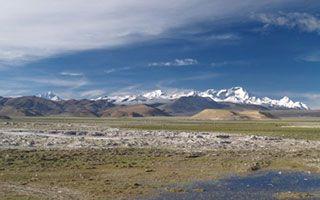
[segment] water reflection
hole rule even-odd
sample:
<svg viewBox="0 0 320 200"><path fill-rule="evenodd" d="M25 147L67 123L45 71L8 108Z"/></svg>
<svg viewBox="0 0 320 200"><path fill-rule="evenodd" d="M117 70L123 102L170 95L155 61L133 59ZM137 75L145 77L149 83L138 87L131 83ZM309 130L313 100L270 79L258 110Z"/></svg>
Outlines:
<svg viewBox="0 0 320 200"><path fill-rule="evenodd" d="M320 191L320 175L310 174L311 173L291 172L271 172L256 173L246 177L232 177L218 181L202 182L198 182L185 187L175 186L169 189L169 192L164 192L159 196L152 200L205 200L212 199L216 200L225 199L246 200L259 199L275 199L275 194L281 192L309 192ZM320 198L314 196L307 199L320 199Z"/></svg>

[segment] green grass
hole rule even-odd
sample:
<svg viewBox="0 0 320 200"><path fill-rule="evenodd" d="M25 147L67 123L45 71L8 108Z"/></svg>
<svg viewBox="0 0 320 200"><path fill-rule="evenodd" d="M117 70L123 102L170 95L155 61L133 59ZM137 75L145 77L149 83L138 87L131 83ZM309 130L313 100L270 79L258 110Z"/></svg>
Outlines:
<svg viewBox="0 0 320 200"><path fill-rule="evenodd" d="M44 130L51 129L57 129L61 128L66 129L79 129L79 125L82 125L80 130L91 130L93 126L97 130L103 131L109 127L120 128L127 128L147 130L169 130L192 131L206 131L232 133L237 133L251 135L260 135L281 137L288 138L312 140L320 140L320 119L296 119L276 120L254 121L208 121L194 120L189 118L177 117L165 117L143 118L92 118L50 117L40 117L32 118L15 118L11 120L13 128L38 129ZM291 126L298 126L296 127L289 127Z"/></svg>
<svg viewBox="0 0 320 200"><path fill-rule="evenodd" d="M220 122L204 123L198 122L200 123L186 124L164 124L132 125L122 126L126 128L131 128L149 130L169 130L192 131L204 131L215 132L234 133L252 135L259 135L280 137L289 138L299 139L314 140L320 140L320 128L284 127L289 125L289 123L273 122L232 122L234 123L226 122Z"/></svg>
<svg viewBox="0 0 320 200"><path fill-rule="evenodd" d="M320 172L320 150L308 150L296 152L290 151L261 150L229 151L222 150L209 152L205 152L198 157L191 156L187 153L166 150L152 149L128 149L88 150L84 149L70 150L0 150L0 199L45 199L45 195L64 195L65 199L71 199L69 195L76 199L127 199L155 194L157 190L169 187L169 192L172 184L183 183L188 183L199 180L207 180L220 178L229 174L244 174L249 173L252 165L258 163L262 170L300 170ZM320 140L320 129L312 126L319 126L319 121L315 119L301 119L256 121L199 121L186 118L161 117L153 118L110 118L106 119L98 118L77 118L45 117L27 118L14 118L10 120L0 120L0 129L54 130L73 130L104 131L111 127L151 130L211 131L218 132L247 134L252 135L262 135L313 140ZM23 192L18 188L28 188ZM288 126L307 126L308 128Z"/></svg>
<svg viewBox="0 0 320 200"><path fill-rule="evenodd" d="M185 184L200 180L210 180L220 178L230 174L244 175L251 171L251 166L259 162L260 170L305 170L319 172L319 151L312 150L300 152L286 152L265 150L261 151L221 151L205 152L198 156L192 156L188 153L156 149L126 149L92 150L81 149L75 150L0 150L0 199L45 199L44 194L51 195L55 194L68 196L64 199L131 199L135 197L147 197L156 193L158 189L170 188L167 191L175 191L174 184Z"/></svg>

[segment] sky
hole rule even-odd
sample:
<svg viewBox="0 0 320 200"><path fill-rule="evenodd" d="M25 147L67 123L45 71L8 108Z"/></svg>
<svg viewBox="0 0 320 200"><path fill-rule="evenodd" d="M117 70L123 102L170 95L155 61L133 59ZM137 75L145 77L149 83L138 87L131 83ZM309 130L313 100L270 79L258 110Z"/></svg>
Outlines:
<svg viewBox="0 0 320 200"><path fill-rule="evenodd" d="M110 0L106 1L96 0L87 1L83 0L27 0L0 0L0 96L33 95L49 91L53 91L64 98L92 98L107 95L139 93L156 89L171 90L205 90L211 88L218 89L242 86L255 96L278 98L286 95L294 100L306 102L311 108L320 109L320 2L316 0L179 0L172 1L166 0L159 1L155 0Z"/></svg>

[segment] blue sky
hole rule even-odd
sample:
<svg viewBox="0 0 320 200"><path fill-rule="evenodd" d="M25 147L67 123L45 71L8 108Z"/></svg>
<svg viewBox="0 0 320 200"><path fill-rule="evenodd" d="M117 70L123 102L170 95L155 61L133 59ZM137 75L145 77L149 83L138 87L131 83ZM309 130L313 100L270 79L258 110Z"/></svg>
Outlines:
<svg viewBox="0 0 320 200"><path fill-rule="evenodd" d="M58 1L38 0L25 1L14 0L2 2L4 6L0 9L0 22L4 28L0 30L0 84L0 95L5 96L30 95L45 92L51 90L66 98L91 98L104 95L124 93L133 93L156 89L172 90L179 89L195 89L199 90L227 88L235 86L242 86L255 95L278 98L287 95L296 100L302 101L314 108L320 108L320 2L315 0L299 0L267 1L247 0L243 1L231 0L179 0L174 3L170 1L139 1L127 0L119 2L114 0L104 1L93 0L90 4L83 0Z"/></svg>

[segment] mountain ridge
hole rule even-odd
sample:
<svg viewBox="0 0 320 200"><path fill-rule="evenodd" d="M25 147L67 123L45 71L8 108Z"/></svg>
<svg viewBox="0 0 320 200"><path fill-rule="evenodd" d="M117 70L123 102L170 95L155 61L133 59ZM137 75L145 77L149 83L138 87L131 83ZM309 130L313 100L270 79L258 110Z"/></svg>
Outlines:
<svg viewBox="0 0 320 200"><path fill-rule="evenodd" d="M36 97L43 98L48 100L57 101L62 101L63 99L53 92L51 91L49 91L45 93L42 93L35 95Z"/></svg>
<svg viewBox="0 0 320 200"><path fill-rule="evenodd" d="M280 109L278 108L288 109L309 110L310 108L305 104L299 101L295 102L286 96L278 100L267 97L258 97L251 95L248 91L241 87L231 87L233 88L217 90L213 89L209 89L204 91L198 91L194 90L186 91L166 92L161 90L155 90L148 92L140 94L108 96L100 97L92 100L107 100L113 103L118 104L132 104L168 102L171 101L176 100L182 97L186 97L195 96L209 98L216 102L231 103L240 104L255 105L262 106L267 108L271 108Z"/></svg>
<svg viewBox="0 0 320 200"><path fill-rule="evenodd" d="M108 96L95 99L75 99L65 100L51 91L33 96L25 96L13 98L0 97L0 114L12 116L41 116L56 115L79 116L94 116L98 117L103 115L104 111L113 107L110 111L114 115L121 112L124 115L133 115L129 112L145 112L141 115L153 115L149 113L155 113L154 115L164 115L168 114L174 116L189 116L197 113L205 109L216 109L241 110L249 109L258 110L296 110L309 111L308 106L300 102L295 102L286 96L278 100L273 99L266 97L261 98L252 95L241 87L233 87L233 88L217 90L211 89L200 91L191 90L187 91L171 91L155 90L135 95L121 95L108 97ZM145 105L141 107L129 107L132 105ZM127 107L119 107L118 105L129 106Z"/></svg>

